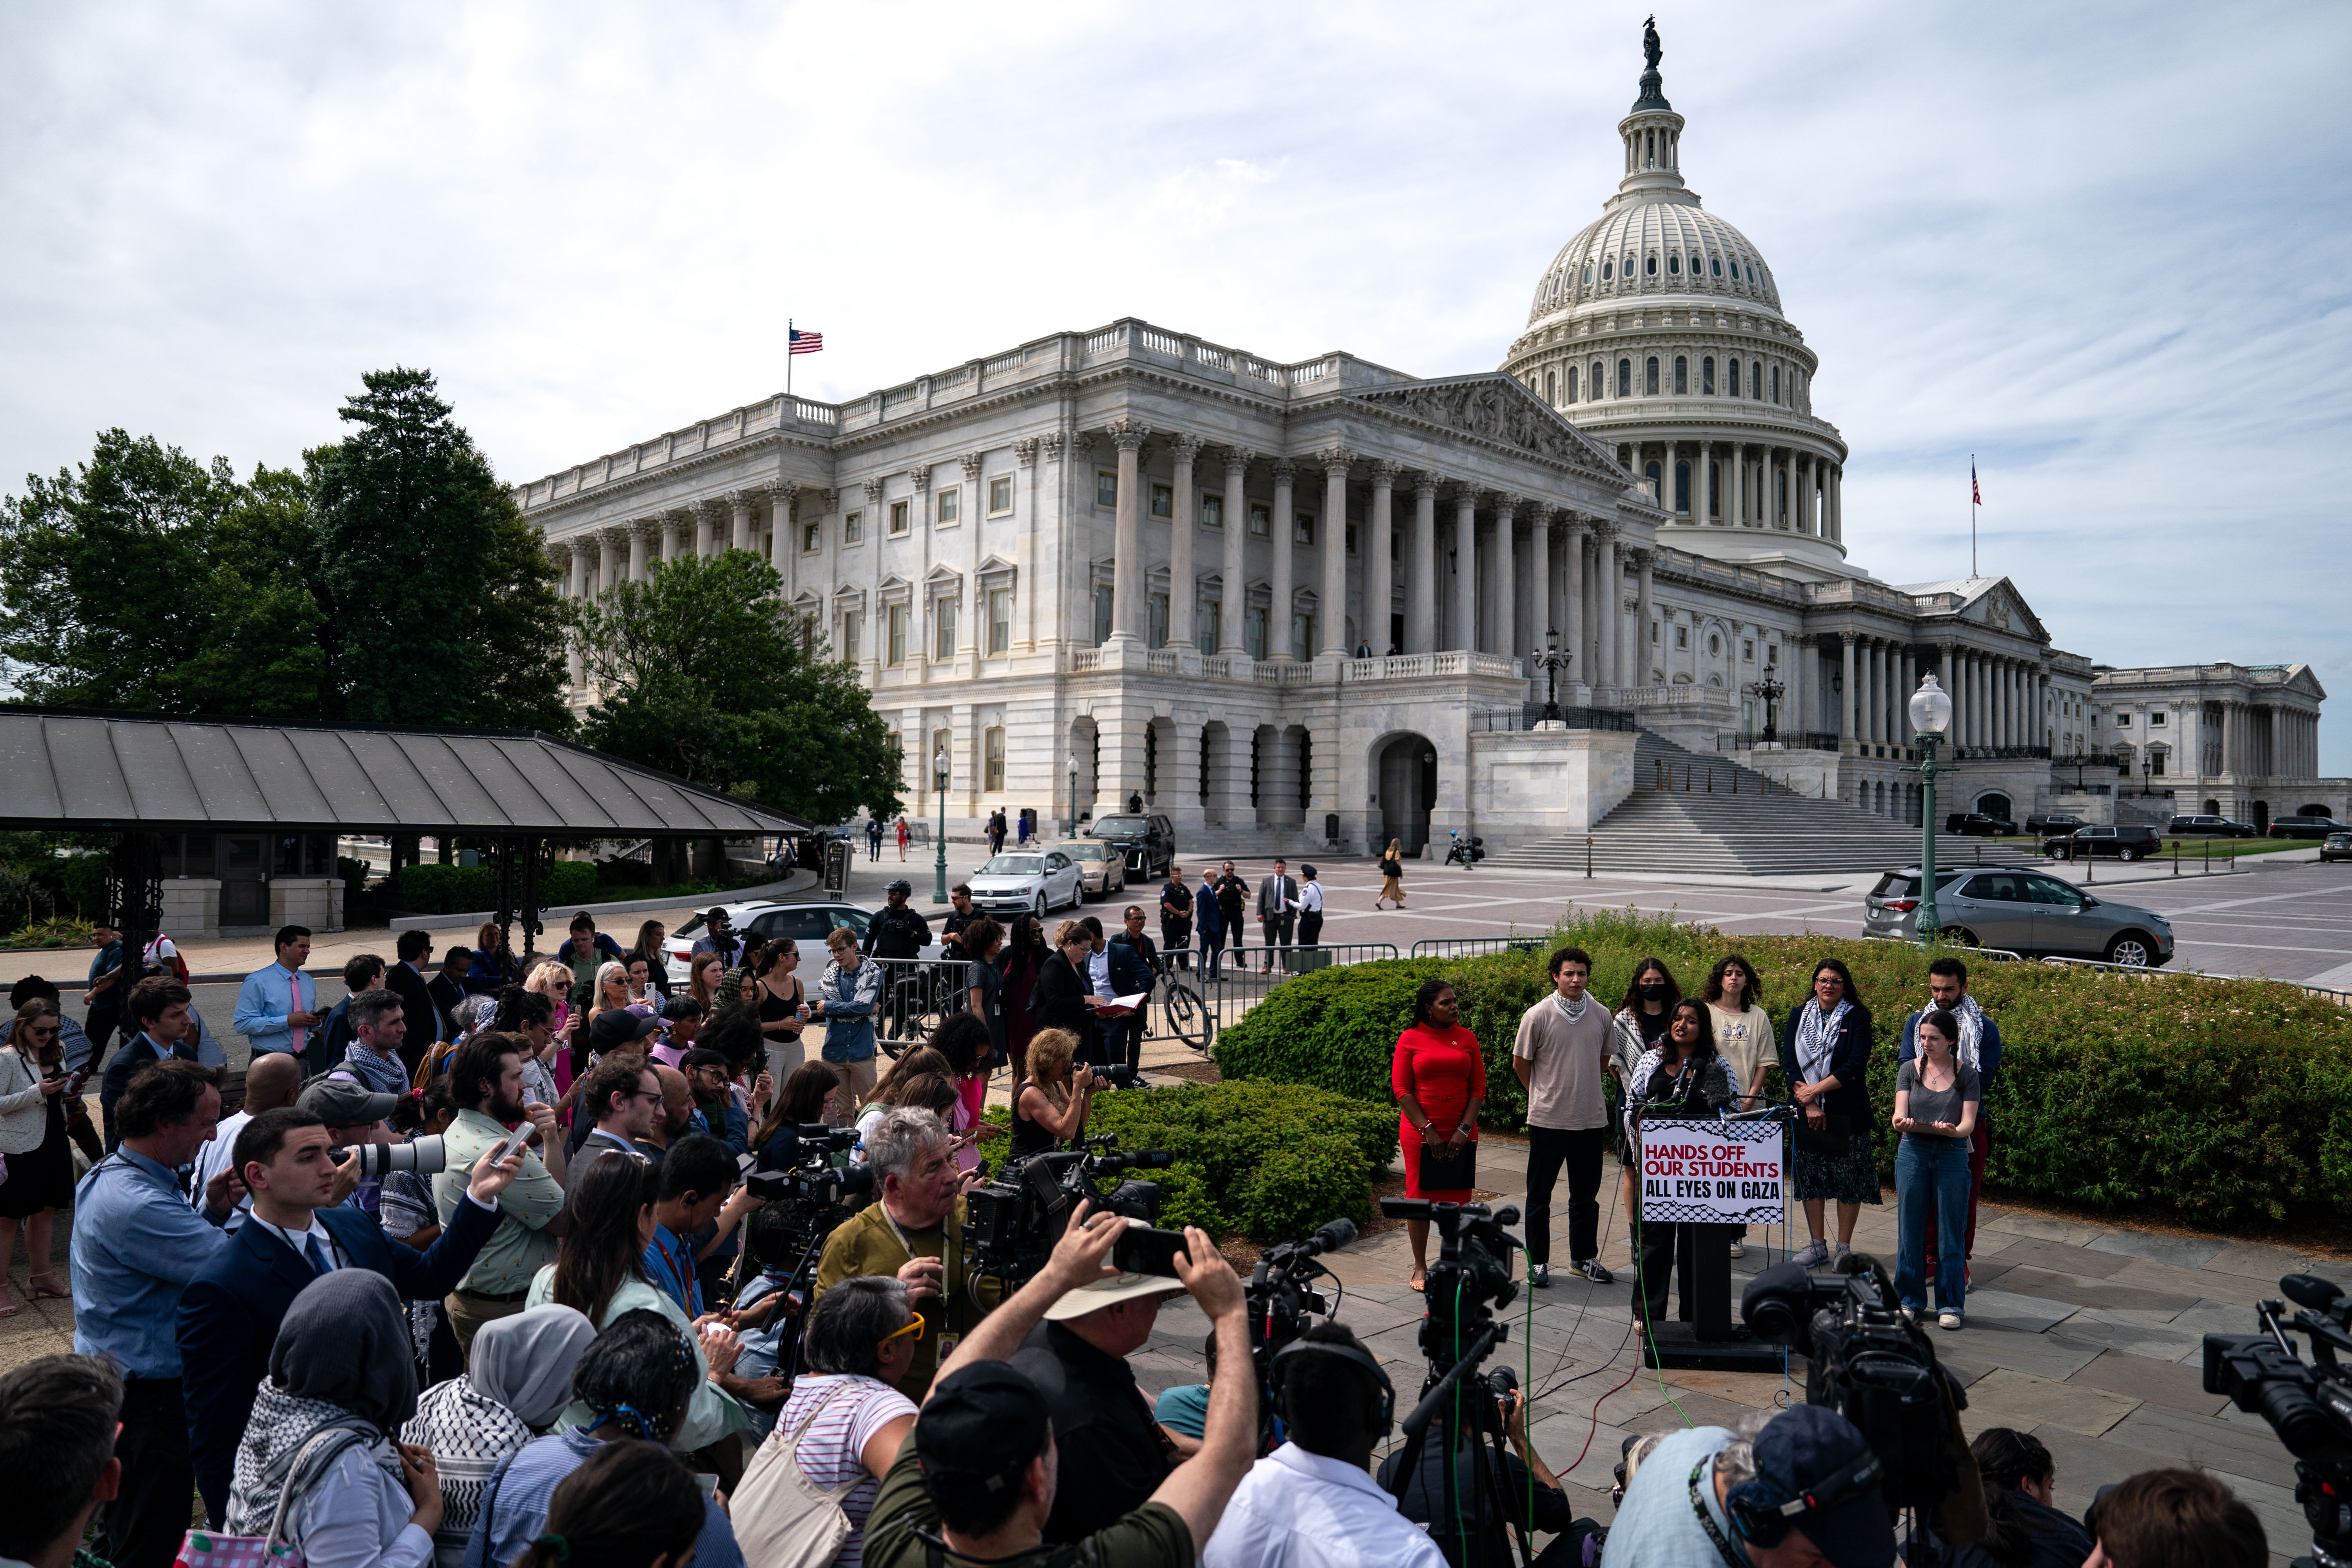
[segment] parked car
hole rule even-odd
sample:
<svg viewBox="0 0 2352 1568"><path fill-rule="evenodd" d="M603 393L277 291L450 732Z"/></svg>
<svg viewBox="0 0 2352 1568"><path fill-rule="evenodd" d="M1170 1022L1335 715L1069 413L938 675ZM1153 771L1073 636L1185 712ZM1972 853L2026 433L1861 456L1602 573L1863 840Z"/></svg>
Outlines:
<svg viewBox="0 0 2352 1568"><path fill-rule="evenodd" d="M2152 826L2140 824L2079 828L2070 835L2055 835L2044 840L2043 852L2048 858L2059 861L2110 856L2126 863L2153 855L2161 848L2161 837Z"/></svg>
<svg viewBox="0 0 2352 1568"><path fill-rule="evenodd" d="M1978 812L1950 814L1946 819L1945 833L1986 837L2011 837L2018 834L2018 826L2013 820Z"/></svg>
<svg viewBox="0 0 2352 1568"><path fill-rule="evenodd" d="M2165 831L2167 837L2252 837L2257 836L2253 826L2214 815L2174 816Z"/></svg>
<svg viewBox="0 0 2352 1568"><path fill-rule="evenodd" d="M1961 945L2007 950L2027 954L2087 957L2132 967L2161 966L2174 955L2174 936L2167 919L2157 912L2097 899L2089 891L2045 873L2017 869L1969 868L1937 874L1937 914L1942 939ZM1916 867L1885 873L1865 899L1864 935L1916 941L1922 873Z"/></svg>
<svg viewBox="0 0 2352 1568"><path fill-rule="evenodd" d="M2352 860L2352 832L2338 831L2330 834L2322 842L2319 857L2321 862L2342 859Z"/></svg>
<svg viewBox="0 0 2352 1568"><path fill-rule="evenodd" d="M1060 849L1010 851L992 857L968 879L973 904L991 915L1034 913L1042 920L1052 909L1082 903L1085 894L1085 874L1077 861Z"/></svg>
<svg viewBox="0 0 2352 1568"><path fill-rule="evenodd" d="M2090 825L2084 818L2069 814L2053 814L2048 816L2030 815L2025 823L2025 831L2028 836L2049 837L2070 833Z"/></svg>
<svg viewBox="0 0 2352 1568"><path fill-rule="evenodd" d="M674 993L683 990L688 977L690 954L695 940L706 934L704 915L711 906L725 909L731 930L766 942L787 936L793 940L811 984L829 957L824 939L835 927L848 926L863 940L871 914L861 907L841 902L792 903L761 900L709 906L668 934L662 946ZM945 950L937 943L923 949L923 956L940 956Z"/></svg>
<svg viewBox="0 0 2352 1568"><path fill-rule="evenodd" d="M1101 897L1125 889L1127 883L1123 858L1118 846L1090 839L1066 841L1053 847L1053 851L1072 858L1082 874L1082 898Z"/></svg>
<svg viewBox="0 0 2352 1568"><path fill-rule="evenodd" d="M1147 881L1164 875L1175 862L1176 842L1172 820L1161 814L1121 814L1103 817L1086 828L1087 837L1112 843L1121 850L1125 870L1131 880Z"/></svg>
<svg viewBox="0 0 2352 1568"><path fill-rule="evenodd" d="M2269 826L2268 836L2273 838L2325 839L2329 834L2344 830L2343 826L2327 816L2292 816L2273 819Z"/></svg>

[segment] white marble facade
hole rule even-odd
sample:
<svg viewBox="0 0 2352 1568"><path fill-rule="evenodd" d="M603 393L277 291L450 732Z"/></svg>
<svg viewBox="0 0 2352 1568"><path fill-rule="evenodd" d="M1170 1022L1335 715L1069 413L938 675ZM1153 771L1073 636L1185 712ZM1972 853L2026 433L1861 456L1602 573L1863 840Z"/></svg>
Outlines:
<svg viewBox="0 0 2352 1568"><path fill-rule="evenodd" d="M1931 668L1960 703L1947 805L2046 803L2056 757L2097 752L2091 661L2059 649L2007 577L1892 585L1854 564L1842 508L1844 441L1814 410L1815 363L1757 250L1682 183L1682 128L1652 72L1620 130L1626 171L1618 192L1543 273L1527 326L1497 371L1423 379L1343 353L1284 363L1134 319L1041 338L838 405L779 395L703 420L518 488L577 595L687 553L751 548L772 561L814 635L856 665L905 747L908 813L933 816L932 756L948 752L951 819L1034 807L1043 821L1118 808L1134 794L1222 846L1364 847L1470 826L1501 842L1563 830L1561 816L1470 799L1469 733L1523 725L1546 684L1528 678L1534 649L1566 650L1561 703L1623 708L1675 741L1821 781L1871 811L1916 821L1905 700ZM1753 751L1773 685L1785 753ZM2302 745L2263 752L2265 764L2316 756Z"/></svg>

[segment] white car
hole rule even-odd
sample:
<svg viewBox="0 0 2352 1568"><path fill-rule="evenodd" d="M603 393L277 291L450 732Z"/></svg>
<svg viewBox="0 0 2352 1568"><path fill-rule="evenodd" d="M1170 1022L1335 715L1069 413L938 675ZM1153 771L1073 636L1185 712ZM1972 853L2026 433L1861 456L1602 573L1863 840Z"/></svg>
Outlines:
<svg viewBox="0 0 2352 1568"><path fill-rule="evenodd" d="M725 910L731 930L768 942L788 935L795 942L806 984L813 984L829 958L824 938L836 927L846 926L863 938L873 915L861 907L839 902L788 903L761 900L710 906ZM694 942L705 934L703 915L696 915L665 938L663 948L674 991L682 990L690 970L689 961ZM936 942L922 949L923 957L940 957L945 950ZM938 912L930 912L936 929Z"/></svg>
<svg viewBox="0 0 2352 1568"><path fill-rule="evenodd" d="M1084 873L1076 860L1060 849L1010 851L994 856L968 879L974 906L991 915L1034 914L1042 919L1051 909L1081 904L1084 897Z"/></svg>

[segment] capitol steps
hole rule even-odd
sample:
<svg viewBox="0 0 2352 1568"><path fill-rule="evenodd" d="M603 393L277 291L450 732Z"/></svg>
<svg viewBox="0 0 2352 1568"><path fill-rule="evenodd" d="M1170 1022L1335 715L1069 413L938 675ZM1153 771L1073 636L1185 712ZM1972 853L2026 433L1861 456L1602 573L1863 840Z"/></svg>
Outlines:
<svg viewBox="0 0 2352 1568"><path fill-rule="evenodd" d="M1647 731L1638 731L1634 761L1635 790L1592 830L1590 855L1593 872L1740 877L1871 872L1916 864L1920 830L1835 800L1795 795L1725 758L1692 752ZM1487 864L1499 868L1583 870L1587 863L1587 835L1576 834L1526 844L1494 855ZM2028 858L2013 849L1986 845L1977 838L1938 834L1936 841L1938 865L2021 864Z"/></svg>

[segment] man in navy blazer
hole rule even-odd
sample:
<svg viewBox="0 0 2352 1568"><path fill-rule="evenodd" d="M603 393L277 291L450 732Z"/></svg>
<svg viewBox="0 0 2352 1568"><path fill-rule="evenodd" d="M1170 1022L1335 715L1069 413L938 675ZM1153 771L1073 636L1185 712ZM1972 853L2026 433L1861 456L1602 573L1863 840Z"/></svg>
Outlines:
<svg viewBox="0 0 2352 1568"><path fill-rule="evenodd" d="M316 1113L288 1106L260 1113L238 1131L234 1166L252 1195L252 1214L184 1289L176 1326L197 1486L215 1528L223 1522L236 1452L279 1325L296 1295L314 1279L335 1268L364 1268L387 1277L404 1300L432 1300L451 1291L499 1225L499 1196L521 1170L520 1150L476 1169L456 1216L423 1251L385 1237L374 1216L355 1206L331 1205L339 1169L326 1126Z"/></svg>

